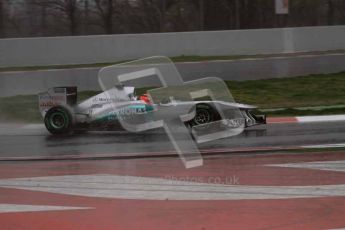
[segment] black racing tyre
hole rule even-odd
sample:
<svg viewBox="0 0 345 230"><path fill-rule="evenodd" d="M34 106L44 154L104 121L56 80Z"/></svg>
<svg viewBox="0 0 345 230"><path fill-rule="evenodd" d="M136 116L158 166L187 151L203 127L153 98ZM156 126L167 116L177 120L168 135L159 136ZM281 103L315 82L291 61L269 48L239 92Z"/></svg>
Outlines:
<svg viewBox="0 0 345 230"><path fill-rule="evenodd" d="M72 132L73 128L74 120L71 112L66 108L61 106L57 106L50 109L49 109L45 116L44 121L46 127L49 132L55 135L64 134L68 134Z"/></svg>
<svg viewBox="0 0 345 230"><path fill-rule="evenodd" d="M203 125L214 121L219 120L219 115L217 111L211 106L207 104L197 104L195 109L196 109L194 118L190 121L189 120L189 124L191 127L199 125Z"/></svg>

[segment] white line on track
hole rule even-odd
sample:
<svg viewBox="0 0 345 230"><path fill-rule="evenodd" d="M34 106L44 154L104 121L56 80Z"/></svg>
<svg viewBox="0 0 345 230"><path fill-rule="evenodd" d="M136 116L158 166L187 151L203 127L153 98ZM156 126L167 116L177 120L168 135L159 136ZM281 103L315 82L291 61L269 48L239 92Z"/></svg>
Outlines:
<svg viewBox="0 0 345 230"><path fill-rule="evenodd" d="M90 197L129 199L158 200L234 200L269 199L311 198L319 197L340 196L345 196L345 185L324 185L302 186L259 186L237 185L231 185L208 183L200 183L187 181L158 178L96 174L97 175L75 175L8 179L4 179L0 180L0 187L7 188L12 188L52 193Z"/></svg>
<svg viewBox="0 0 345 230"><path fill-rule="evenodd" d="M75 207L57 206L37 205L32 205L12 204L1 204L0 202L0 213L5 213L24 212L28 212L47 211L57 211L76 210L87 209L91 209L93 208L85 207Z"/></svg>
<svg viewBox="0 0 345 230"><path fill-rule="evenodd" d="M283 164L279 164L267 165L270 166L280 167L297 168L309 169L318 170L334 171L341 172L345 172L345 161L323 161L321 162L311 162L293 163Z"/></svg>
<svg viewBox="0 0 345 230"><path fill-rule="evenodd" d="M322 116L304 116L296 117L298 123L299 122L319 122L336 121L345 121L345 115L324 115Z"/></svg>
<svg viewBox="0 0 345 230"><path fill-rule="evenodd" d="M334 144L324 144L316 145L312 145L300 146L303 148L320 148L318 149L327 148L341 148L345 147L345 143L338 143Z"/></svg>
<svg viewBox="0 0 345 230"><path fill-rule="evenodd" d="M177 153L174 151L170 151L166 151L148 152L127 152L105 153L85 153L81 155L66 155L38 156L10 156L0 157L0 161L14 161L37 160L59 160L64 159L77 160L86 159L93 158L91 159L114 158L112 159L121 158L125 158L146 157L177 156ZM251 153L250 156L256 155L255 152L264 151L265 156L269 155L268 152L275 152L272 154L276 154L275 151L288 150L313 149L336 148L345 148L345 142L340 144L309 145L303 146L285 146L247 147L232 148L210 149L200 149L201 154L216 154L239 153ZM262 153L259 154L262 155Z"/></svg>

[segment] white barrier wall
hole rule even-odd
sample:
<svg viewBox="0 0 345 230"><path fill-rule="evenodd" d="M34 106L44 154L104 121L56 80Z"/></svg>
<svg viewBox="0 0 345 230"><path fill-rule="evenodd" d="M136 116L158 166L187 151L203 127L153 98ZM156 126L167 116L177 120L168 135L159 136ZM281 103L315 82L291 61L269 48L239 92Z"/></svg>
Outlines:
<svg viewBox="0 0 345 230"><path fill-rule="evenodd" d="M144 34L109 35L64 37L38 38L0 39L0 67L47 65L78 64L108 62L112 62L158 55L170 56L191 55L244 55L292 52L322 51L329 50L345 49L345 26L332 26L330 27L310 27L274 29L242 30L201 32L162 33Z"/></svg>

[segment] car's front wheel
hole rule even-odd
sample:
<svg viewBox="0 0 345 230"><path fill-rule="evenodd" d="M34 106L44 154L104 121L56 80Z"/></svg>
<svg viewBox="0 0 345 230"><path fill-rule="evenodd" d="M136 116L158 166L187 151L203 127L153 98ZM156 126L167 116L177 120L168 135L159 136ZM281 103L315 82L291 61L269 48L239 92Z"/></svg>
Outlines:
<svg viewBox="0 0 345 230"><path fill-rule="evenodd" d="M44 121L46 127L49 132L56 135L61 134L68 134L72 132L73 126L73 118L71 112L66 108L61 106L57 106L48 110L48 111L45 116Z"/></svg>
<svg viewBox="0 0 345 230"><path fill-rule="evenodd" d="M213 107L207 104L197 104L195 110L195 117L189 122L190 126L194 127L192 126L204 125L211 122L215 121L219 119L219 115L218 114Z"/></svg>

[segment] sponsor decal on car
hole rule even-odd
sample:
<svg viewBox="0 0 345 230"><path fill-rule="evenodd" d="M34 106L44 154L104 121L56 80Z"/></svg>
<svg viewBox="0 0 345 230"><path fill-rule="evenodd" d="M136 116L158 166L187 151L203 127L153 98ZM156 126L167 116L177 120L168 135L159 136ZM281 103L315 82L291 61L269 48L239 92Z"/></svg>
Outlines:
<svg viewBox="0 0 345 230"><path fill-rule="evenodd" d="M65 104L66 102L66 96L64 95L53 95L46 94L42 95L39 95L39 106L41 110L46 110L50 108L58 105Z"/></svg>
<svg viewBox="0 0 345 230"><path fill-rule="evenodd" d="M65 101L65 96L63 95L49 95L45 94L47 95L41 95L39 96L39 100L45 100L60 101Z"/></svg>
<svg viewBox="0 0 345 230"><path fill-rule="evenodd" d="M38 105L43 108L44 107L51 107L56 106L61 104L61 102L59 103L60 102L48 101L46 102L42 102Z"/></svg>

